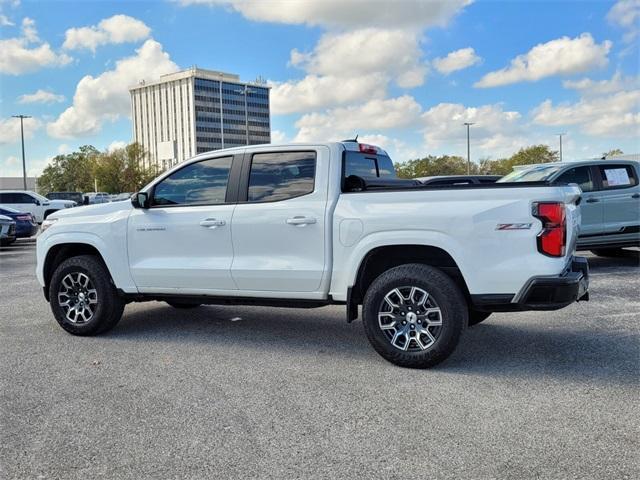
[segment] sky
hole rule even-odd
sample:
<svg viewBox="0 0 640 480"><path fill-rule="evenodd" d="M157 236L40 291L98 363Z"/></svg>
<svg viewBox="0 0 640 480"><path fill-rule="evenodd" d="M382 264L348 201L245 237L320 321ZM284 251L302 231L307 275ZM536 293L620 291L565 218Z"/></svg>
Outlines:
<svg viewBox="0 0 640 480"><path fill-rule="evenodd" d="M192 66L238 74L248 82L262 76L271 86L272 142L332 141L355 137L387 149L395 161L444 154L466 156L466 122L471 122L471 160L505 157L528 145L545 143L558 151L558 133L563 133L564 160L594 157L617 147L628 153L640 153L640 0L598 1L381 0L300 0L37 1L0 0L0 176L21 176L20 122L11 115L29 115L24 124L28 175L38 175L53 157L90 143L102 150L123 146L132 139L128 86Z"/></svg>

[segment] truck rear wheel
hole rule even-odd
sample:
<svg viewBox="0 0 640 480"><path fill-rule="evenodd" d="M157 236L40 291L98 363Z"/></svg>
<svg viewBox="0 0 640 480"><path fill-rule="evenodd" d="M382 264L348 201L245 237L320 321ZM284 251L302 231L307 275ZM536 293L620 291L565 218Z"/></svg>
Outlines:
<svg viewBox="0 0 640 480"><path fill-rule="evenodd" d="M457 285L448 276L438 269L422 264L407 264L390 269L374 280L366 292L363 304L363 322L368 339L375 350L385 359L399 366L413 368L427 368L435 365L446 359L454 350L458 343L464 327L468 320L468 309L465 299Z"/></svg>
<svg viewBox="0 0 640 480"><path fill-rule="evenodd" d="M56 319L62 328L73 335L87 336L94 335L108 331L116 325L122 316L125 303L118 295L109 273L105 266L97 257L90 255L83 255L70 258L62 262L56 269L52 276L49 286L49 299L52 311Z"/></svg>

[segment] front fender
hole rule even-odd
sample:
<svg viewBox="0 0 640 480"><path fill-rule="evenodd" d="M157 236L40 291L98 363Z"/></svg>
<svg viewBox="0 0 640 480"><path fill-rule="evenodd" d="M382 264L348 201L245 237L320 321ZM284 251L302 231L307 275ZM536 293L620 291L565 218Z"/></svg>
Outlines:
<svg viewBox="0 0 640 480"><path fill-rule="evenodd" d="M108 244L99 235L88 232L67 231L59 232L52 231L43 233L37 240L37 255L36 276L41 286L45 286L44 268L47 255L53 247L66 244L84 244L95 248L101 256L117 288L129 293L135 293L137 290L129 271L126 249L126 244L116 237Z"/></svg>

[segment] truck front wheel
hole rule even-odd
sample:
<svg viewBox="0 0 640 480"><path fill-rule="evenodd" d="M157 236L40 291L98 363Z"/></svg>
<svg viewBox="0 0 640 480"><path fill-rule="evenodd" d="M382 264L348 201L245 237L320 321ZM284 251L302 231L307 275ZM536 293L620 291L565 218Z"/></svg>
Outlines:
<svg viewBox="0 0 640 480"><path fill-rule="evenodd" d="M49 298L52 311L57 321L64 330L75 335L87 336L106 332L115 326L121 318L124 308L124 301L119 297L111 280L110 274L99 258L91 255L82 255L69 258L62 262L53 273L49 286Z"/></svg>
<svg viewBox="0 0 640 480"><path fill-rule="evenodd" d="M387 360L399 366L413 368L427 368L435 365L446 359L454 350L468 321L468 308L463 295L451 278L438 269L422 264L407 264L390 269L374 280L366 292L363 304L363 322L368 339L375 350Z"/></svg>

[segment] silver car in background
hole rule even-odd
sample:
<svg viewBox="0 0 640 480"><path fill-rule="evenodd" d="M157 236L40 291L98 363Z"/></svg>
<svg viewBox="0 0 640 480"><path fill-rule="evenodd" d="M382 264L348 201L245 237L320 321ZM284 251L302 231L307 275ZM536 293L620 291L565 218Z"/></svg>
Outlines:
<svg viewBox="0 0 640 480"><path fill-rule="evenodd" d="M581 204L581 226L577 246L579 250L590 250L597 255L606 256L618 256L622 248L640 246L640 161L607 159L539 164L518 167L497 182L513 182L546 181L555 184L578 184L583 192Z"/></svg>

